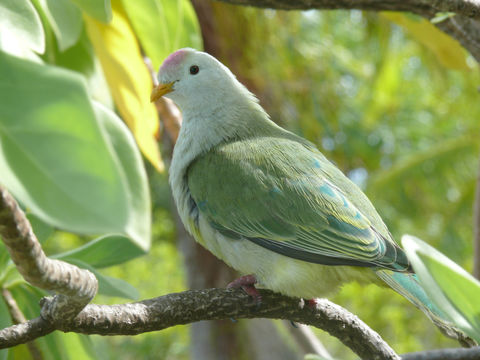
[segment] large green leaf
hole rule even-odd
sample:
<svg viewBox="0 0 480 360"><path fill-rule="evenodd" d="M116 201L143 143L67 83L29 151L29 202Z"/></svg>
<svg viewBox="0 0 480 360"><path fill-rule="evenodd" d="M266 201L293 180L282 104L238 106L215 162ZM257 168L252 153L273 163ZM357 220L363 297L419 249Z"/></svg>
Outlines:
<svg viewBox="0 0 480 360"><path fill-rule="evenodd" d="M198 34L198 25L195 13L190 2L186 0L168 1L170 0L140 0L136 1L122 0L125 9L129 19L146 53L150 58L155 70L159 67L167 55L181 47L200 47L200 41L191 35Z"/></svg>
<svg viewBox="0 0 480 360"><path fill-rule="evenodd" d="M96 19L105 23L109 22L112 18L112 13L111 4L110 0L70 0L73 2L83 11Z"/></svg>
<svg viewBox="0 0 480 360"><path fill-rule="evenodd" d="M130 284L123 280L104 275L97 270L93 267L82 261L74 259L68 259L68 262L77 266L84 269L87 269L93 273L97 278L99 287L98 292L100 294L108 296L120 297L134 300L138 299L139 295L137 289Z"/></svg>
<svg viewBox="0 0 480 360"><path fill-rule="evenodd" d="M19 56L32 58L31 50L41 54L45 51L45 37L44 32L40 18L35 9L29 0L2 0L0 3L0 50Z"/></svg>
<svg viewBox="0 0 480 360"><path fill-rule="evenodd" d="M143 254L145 254L127 238L123 236L115 235L111 235L96 239L82 246L71 251L55 255L54 258L69 261L69 259L80 260L96 268L100 268L107 267L123 263Z"/></svg>
<svg viewBox="0 0 480 360"><path fill-rule="evenodd" d="M81 12L78 7L69 0L38 0L41 7L46 17L55 36L59 50L63 51L74 45L78 40L82 31L83 23Z"/></svg>
<svg viewBox="0 0 480 360"><path fill-rule="evenodd" d="M125 194L127 198L128 206L128 218L122 230L127 235L145 252L150 248L151 234L151 209L149 187L146 173L141 156L131 132L130 132L125 124L110 110L98 102L93 102L95 112L99 123L105 130L113 151L117 165L127 190Z"/></svg>
<svg viewBox="0 0 480 360"><path fill-rule="evenodd" d="M41 65L0 53L0 148L0 181L23 203L34 213L48 223L60 228L85 233L124 232L130 206L129 194L123 171L102 127L98 124L82 78L73 72L50 66Z"/></svg>
<svg viewBox="0 0 480 360"><path fill-rule="evenodd" d="M475 340L480 342L480 301L480 282L458 265L441 253L429 245L417 238L405 234L402 239L402 243L409 258L425 290L434 303L448 315L453 322Z"/></svg>

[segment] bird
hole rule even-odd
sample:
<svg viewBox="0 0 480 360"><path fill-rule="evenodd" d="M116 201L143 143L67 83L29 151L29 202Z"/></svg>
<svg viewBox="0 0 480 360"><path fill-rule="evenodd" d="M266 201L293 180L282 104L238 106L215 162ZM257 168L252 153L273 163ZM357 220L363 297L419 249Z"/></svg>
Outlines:
<svg viewBox="0 0 480 360"><path fill-rule="evenodd" d="M174 150L169 171L169 182L180 217L187 231L203 246L220 259L244 275L229 285L241 288L254 297L259 297L255 285L289 296L313 299L334 294L343 284L354 281L391 288L406 298L427 315L446 335L460 340L465 337L431 301L421 286L403 249L396 243L379 214L365 194L309 141L277 125L263 109L255 95L246 88L225 65L209 54L190 48L183 48L172 53L165 59L158 72L158 84L151 92L151 102L164 96L172 100L182 112L183 121Z"/></svg>

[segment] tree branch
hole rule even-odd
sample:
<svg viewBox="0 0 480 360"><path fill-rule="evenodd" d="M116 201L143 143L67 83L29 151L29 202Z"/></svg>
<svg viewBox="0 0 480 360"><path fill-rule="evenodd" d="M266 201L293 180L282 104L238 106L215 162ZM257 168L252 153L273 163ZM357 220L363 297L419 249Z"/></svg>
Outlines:
<svg viewBox="0 0 480 360"><path fill-rule="evenodd" d="M330 9L354 9L380 11L380 10L407 11L417 10L437 13L438 12L453 12L460 15L472 18L480 19L480 2L475 0L405 0L401 1L397 0L219 0L238 5L245 5L266 8L271 8L287 10Z"/></svg>
<svg viewBox="0 0 480 360"><path fill-rule="evenodd" d="M457 14L455 17L449 18L435 25L449 35L458 40L461 45L467 49L478 62L480 62L480 1L476 0L218 0L228 3L239 5L288 10L327 9L356 9L370 11L398 11L411 12L419 15L427 19L431 19L439 12L453 12Z"/></svg>
<svg viewBox="0 0 480 360"><path fill-rule="evenodd" d="M131 335L160 330L173 326L204 320L254 318L286 319L318 327L338 338L355 352L363 359L381 359L396 360L400 359L390 347L382 340L380 336L354 315L325 299L319 299L316 307L306 306L302 300L288 297L265 290L261 290L262 302L258 305L240 289L207 289L205 290L191 290L133 303L118 305L87 305L75 318L55 325L57 329L67 332L107 335ZM37 318L25 324L14 326L16 337L5 336L6 329L0 331L0 348L10 347L44 335L53 329Z"/></svg>
<svg viewBox="0 0 480 360"><path fill-rule="evenodd" d="M55 291L61 294L51 298L45 298L42 304L42 318L55 323L65 321L75 316L95 296L98 286L96 278L92 273L62 261L49 259L45 255L24 213L10 194L0 185L0 236L5 244L10 255L20 273L29 283L42 289Z"/></svg>
<svg viewBox="0 0 480 360"><path fill-rule="evenodd" d="M418 352L403 354L401 358L403 360L476 360L480 359L480 347L471 347L473 348L447 349L443 349Z"/></svg>

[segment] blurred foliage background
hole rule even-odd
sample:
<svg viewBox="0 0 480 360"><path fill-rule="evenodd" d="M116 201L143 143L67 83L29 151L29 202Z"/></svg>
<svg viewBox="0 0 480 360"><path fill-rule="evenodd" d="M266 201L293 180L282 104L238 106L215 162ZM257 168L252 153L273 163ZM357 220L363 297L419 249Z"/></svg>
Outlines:
<svg viewBox="0 0 480 360"><path fill-rule="evenodd" d="M156 70L169 53L181 47L205 48L225 62L249 88L257 94L274 121L312 141L355 182L366 191L396 239L405 233L414 234L430 243L467 269L472 267L472 206L478 168L480 117L478 86L480 79L477 63L457 44L426 21L409 14L338 11L289 12L236 7L204 0L189 1L165 0L113 1L53 0L6 0L0 7L0 49L11 56L45 66L67 69L84 79L88 99L116 112L130 128L144 156L151 195L152 213L152 241L150 251L143 256L137 251L117 262L90 264L108 279L121 279L137 288L123 293L104 291L93 302L117 304L128 298L148 298L189 288L182 253L177 245L179 233L163 163L168 165L171 143L162 141L163 161L155 144L161 138L156 110L148 101L152 84L142 56L147 54ZM454 342L443 337L423 315L400 296L389 290L350 284L331 300L349 309L380 334L398 353L455 346ZM190 346L189 326L179 326L164 331L131 337L107 337L52 334L37 342L47 358L78 359L188 359L197 357ZM91 241L91 233L52 224L32 214L36 231L45 235L43 245L47 254L67 253ZM36 316L41 292L5 272L15 272L5 259L1 285L10 289L28 318ZM354 355L335 339L319 331L315 331L332 356L339 359L354 359ZM274 323L292 356L301 357L301 352L282 324ZM30 355L24 345L0 353L0 359L27 359ZM0 323L6 327L11 319L0 301ZM26 25L15 21L15 16L31 18ZM112 281L111 286L125 289L125 284ZM76 254L72 261L89 261ZM241 346L249 347L247 339Z"/></svg>

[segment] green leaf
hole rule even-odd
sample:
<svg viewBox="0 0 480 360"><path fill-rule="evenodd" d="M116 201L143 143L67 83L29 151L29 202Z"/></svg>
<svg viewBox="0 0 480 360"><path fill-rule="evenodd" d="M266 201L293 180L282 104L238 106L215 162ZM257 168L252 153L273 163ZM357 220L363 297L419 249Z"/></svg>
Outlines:
<svg viewBox="0 0 480 360"><path fill-rule="evenodd" d="M65 68L73 70L82 73L87 78L93 74L95 70L95 55L92 46L84 29L81 33L77 42L71 47L65 51L55 53L55 64Z"/></svg>
<svg viewBox="0 0 480 360"><path fill-rule="evenodd" d="M128 203L129 215L123 231L143 250L146 251L150 248L151 240L151 212L150 195L147 176L143 163L142 158L132 134L124 123L110 110L98 102L94 102L94 108L100 125L103 126L114 151L121 174L127 189L126 195Z"/></svg>
<svg viewBox="0 0 480 360"><path fill-rule="evenodd" d="M122 175L122 169L102 127L97 122L93 108L88 98L83 79L75 73L52 66L41 65L0 53L0 143L0 165L1 181L14 195L21 202L44 221L56 227L83 233L125 232L130 200L126 182Z"/></svg>
<svg viewBox="0 0 480 360"><path fill-rule="evenodd" d="M82 31L83 23L81 12L78 7L69 0L38 0L41 7L45 15L56 38L59 50L64 51L75 44L78 40Z"/></svg>
<svg viewBox="0 0 480 360"><path fill-rule="evenodd" d="M120 279L115 278L104 275L97 270L93 267L82 261L69 258L68 262L77 266L84 269L87 269L93 273L96 277L98 281L99 287L98 293L103 295L116 297L120 297L135 300L139 298L139 294L136 288L130 284Z"/></svg>
<svg viewBox="0 0 480 360"><path fill-rule="evenodd" d="M27 0L2 0L0 3L0 50L22 57L31 58L32 56L31 51L43 54L45 50L45 36L41 21L39 16L31 2Z"/></svg>
<svg viewBox="0 0 480 360"><path fill-rule="evenodd" d="M480 339L480 301L480 282L458 265L441 253L429 245L417 238L405 234L402 238L402 243L409 259L412 263L414 269L417 274L424 289L435 304L446 313L457 326L478 342Z"/></svg>
<svg viewBox="0 0 480 360"><path fill-rule="evenodd" d="M112 17L112 13L111 4L110 0L70 0L73 2L83 11L90 16L102 22L107 23L111 21Z"/></svg>
<svg viewBox="0 0 480 360"><path fill-rule="evenodd" d="M167 0L141 0L135 1L123 0L123 5L127 13L129 19L147 55L152 61L154 69L157 69L166 57L172 52L183 47L201 47L200 39L192 38L192 34L199 34L199 27L195 13L190 2L186 0L171 1Z"/></svg>
<svg viewBox="0 0 480 360"><path fill-rule="evenodd" d="M82 261L96 268L102 268L120 264L144 254L144 253L127 238L119 235L110 235L96 239L82 246L71 251L55 255L53 257L61 260L68 261L71 259Z"/></svg>

